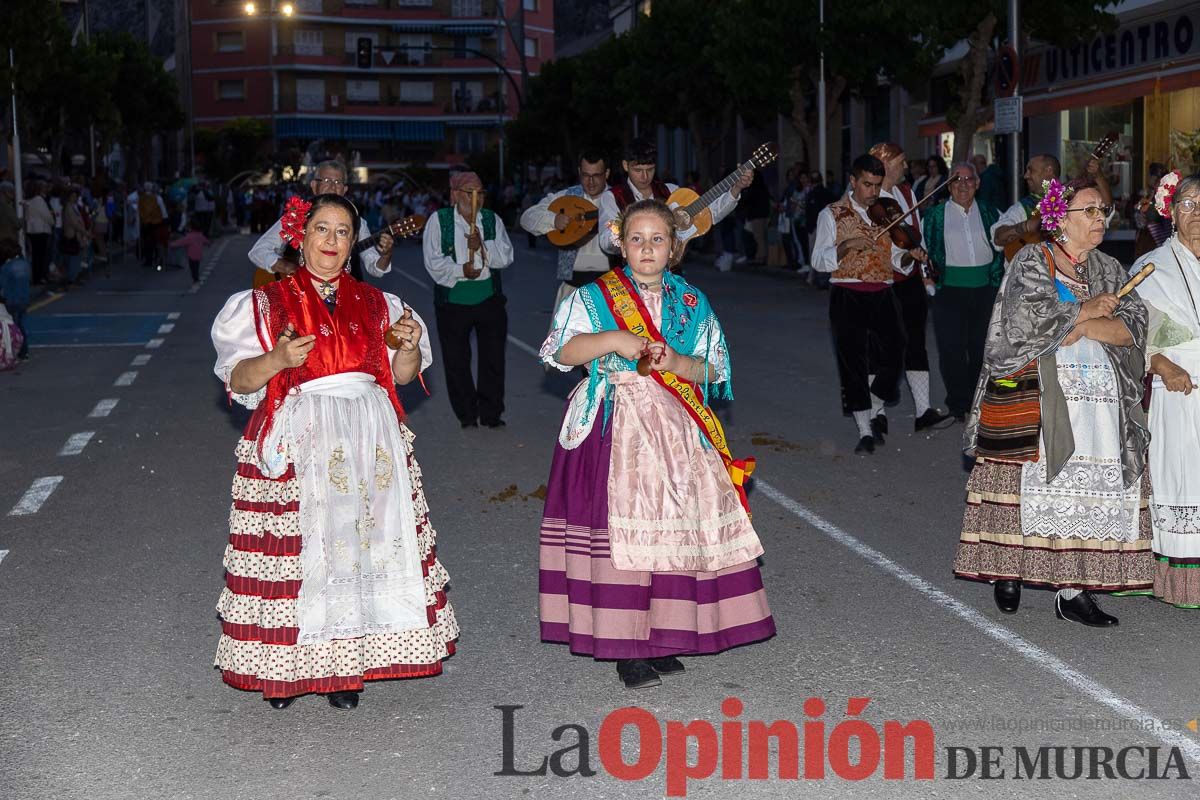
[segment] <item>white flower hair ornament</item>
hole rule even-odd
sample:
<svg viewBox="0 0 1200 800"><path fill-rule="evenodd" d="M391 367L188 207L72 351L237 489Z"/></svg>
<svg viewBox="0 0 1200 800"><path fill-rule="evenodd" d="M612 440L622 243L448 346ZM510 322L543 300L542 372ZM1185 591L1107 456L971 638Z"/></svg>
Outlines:
<svg viewBox="0 0 1200 800"><path fill-rule="evenodd" d="M1159 182L1155 193L1154 202L1155 208L1159 215L1165 218L1170 218L1172 202L1182 176L1178 170L1173 170L1162 177Z"/></svg>
<svg viewBox="0 0 1200 800"><path fill-rule="evenodd" d="M608 234L614 247L620 248L622 242L620 221L617 219L612 219L607 224Z"/></svg>

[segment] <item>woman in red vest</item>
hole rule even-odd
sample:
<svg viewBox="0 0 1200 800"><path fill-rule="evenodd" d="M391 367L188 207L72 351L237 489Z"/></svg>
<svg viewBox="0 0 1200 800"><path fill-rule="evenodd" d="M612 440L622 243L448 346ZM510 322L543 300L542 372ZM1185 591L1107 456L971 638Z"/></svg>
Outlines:
<svg viewBox="0 0 1200 800"><path fill-rule="evenodd" d="M225 555L226 586L217 605L223 626L215 663L230 686L263 694L275 708L285 708L300 694L324 693L335 708L354 709L365 680L438 675L442 660L453 653L459 627L444 592L449 578L435 555L435 541L409 431L394 385L409 383L431 360L425 324L401 299L352 278L346 269L359 224L355 206L340 196L325 193L310 203L293 197L280 236L301 250L301 269L277 282L232 296L213 324L212 337L218 354L215 370L232 398L255 411L237 448L229 542Z"/></svg>

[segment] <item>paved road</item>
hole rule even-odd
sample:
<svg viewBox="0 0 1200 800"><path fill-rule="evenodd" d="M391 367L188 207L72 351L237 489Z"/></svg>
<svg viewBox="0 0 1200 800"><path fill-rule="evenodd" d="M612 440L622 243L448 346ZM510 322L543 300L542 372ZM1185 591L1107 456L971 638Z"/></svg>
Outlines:
<svg viewBox="0 0 1200 800"><path fill-rule="evenodd" d="M770 780L753 780L718 760L714 777L684 784L691 797L1007 797L1019 791L1046 797L1195 797L1192 780L1013 780L1017 746L1160 746L1159 773L1175 745L1189 775L1200 771L1200 738L1183 724L1200 715L1195 685L1200 616L1133 597L1104 602L1122 621L1116 630L1096 631L1054 620L1047 592L1029 592L1017 617L999 615L987 587L953 580L950 570L964 486L956 428L926 436L910 435L911 407L896 409L887 446L871 458L851 455L855 432L839 412L823 294L784 277L691 269L725 322L734 356L737 400L721 410L736 453L759 457L754 520L765 544L764 577L780 633L769 642L687 662L687 671L654 690L632 693L619 686L613 668L538 642L535 608L539 503L569 378L545 374L529 353L544 336L553 289L551 252L522 250L506 281L511 321L507 429L461 431L448 406L437 362L427 377L431 397L410 386L404 392L463 637L443 677L369 685L357 712L337 712L310 696L283 712L223 685L212 666L234 444L247 414L229 407L213 374L208 326L226 296L248 284L247 237L226 237L210 248L204 285L189 293L187 272L151 273L130 265L36 311L34 358L14 374L0 375L0 515L0 551L0 796L7 798L167 798L662 797L668 790L666 762L681 764L680 730L666 721L708 720L716 730L747 734L754 720L825 723L812 739L832 740L824 779L779 780L772 747ZM885 779L882 765L862 781L846 779L845 733L884 730L886 721L927 720L935 734L935 780L915 781L912 755L905 760L906 781ZM587 765L595 776L504 775L503 712L495 706L512 706L512 771L535 771L543 758L587 735ZM602 721L628 704L653 714L668 742L656 763L650 727L640 750L630 727L622 749L600 745ZM431 293L415 246L405 246L383 288L401 294L432 322ZM1003 747L1004 780L947 779L948 748ZM841 727L851 697L870 697L859 728ZM643 781L620 781L617 753L649 774ZM578 769L578 747L554 762L562 772ZM1147 754L1130 751L1127 772L1146 767ZM823 698L825 713L804 701Z"/></svg>

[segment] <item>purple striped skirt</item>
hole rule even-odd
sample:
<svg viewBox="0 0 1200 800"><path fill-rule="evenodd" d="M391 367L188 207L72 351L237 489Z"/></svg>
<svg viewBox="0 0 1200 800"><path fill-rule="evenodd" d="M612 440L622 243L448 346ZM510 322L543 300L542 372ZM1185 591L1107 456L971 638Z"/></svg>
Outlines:
<svg viewBox="0 0 1200 800"><path fill-rule="evenodd" d="M574 451L555 446L540 536L539 604L542 641L570 644L571 652L600 659L639 659L673 655L710 654L772 637L776 632L756 560L712 572L651 572L616 570L611 563L607 527L611 430L604 433L602 412L587 439Z"/></svg>

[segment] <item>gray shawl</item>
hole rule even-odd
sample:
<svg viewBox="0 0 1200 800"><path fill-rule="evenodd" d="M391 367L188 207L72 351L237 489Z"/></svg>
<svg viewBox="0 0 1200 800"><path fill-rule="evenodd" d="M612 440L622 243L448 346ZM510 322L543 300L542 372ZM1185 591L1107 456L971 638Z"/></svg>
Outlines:
<svg viewBox="0 0 1200 800"><path fill-rule="evenodd" d="M1046 451L1048 478L1054 479L1074 453L1074 439L1067 404L1057 378L1056 352L1076 322L1080 308L1079 303L1061 302L1041 245L1025 246L1011 263L1001 284L988 329L982 370L964 433L964 450L973 454L978 430L980 405L987 380L1013 374L1035 359L1039 359L1041 429ZM1142 404L1148 312L1135 291L1123 298L1113 316L1125 323L1133 338L1132 346L1103 345L1116 375L1120 400L1123 482L1127 488L1142 476L1149 439L1146 416ZM1128 278L1127 271L1112 257L1093 249L1085 261L1089 283L1089 297L1118 290Z"/></svg>

